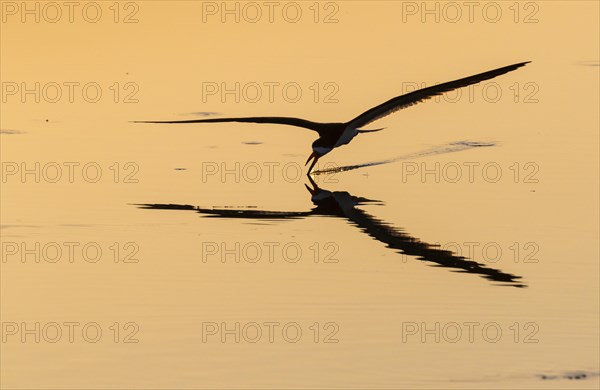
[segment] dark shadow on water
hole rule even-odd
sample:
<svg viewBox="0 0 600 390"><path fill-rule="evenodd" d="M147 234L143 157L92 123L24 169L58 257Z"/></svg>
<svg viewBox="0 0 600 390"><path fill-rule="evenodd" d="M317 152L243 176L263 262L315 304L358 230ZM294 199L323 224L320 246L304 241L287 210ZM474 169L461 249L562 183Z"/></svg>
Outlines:
<svg viewBox="0 0 600 390"><path fill-rule="evenodd" d="M18 130L4 129L0 129L0 134L8 134L12 135L17 134L25 134L26 132Z"/></svg>
<svg viewBox="0 0 600 390"><path fill-rule="evenodd" d="M500 285L518 287L527 287L524 283L520 281L521 277L492 268L477 262L455 254L451 251L440 249L439 245L430 244L422 241L399 228L379 219L357 207L370 204L384 205L383 202L352 195L344 191L330 191L319 188L313 180L309 177L312 186L305 185L311 196L311 201L315 206L309 211L272 211L243 208L203 208L191 205L163 204L136 204L139 208L158 210L187 210L197 212L206 217L263 220L283 220L307 218L314 216L328 216L342 219L359 228L361 232L385 244L390 249L415 258L417 260L427 262L436 267L449 268L456 272L478 275L492 282L496 282Z"/></svg>
<svg viewBox="0 0 600 390"><path fill-rule="evenodd" d="M582 66L600 67L600 62L597 60L587 60L585 61L579 61L578 64Z"/></svg>
<svg viewBox="0 0 600 390"><path fill-rule="evenodd" d="M217 112L199 111L195 112L191 112L179 114L182 115L188 115L204 117L213 116L220 114Z"/></svg>
<svg viewBox="0 0 600 390"><path fill-rule="evenodd" d="M562 379L579 381L577 380L585 380L600 376L600 372L596 371L589 371L581 370L579 371L572 371L560 373L548 374L546 373L542 374L538 374L537 377L543 380L560 380Z"/></svg>

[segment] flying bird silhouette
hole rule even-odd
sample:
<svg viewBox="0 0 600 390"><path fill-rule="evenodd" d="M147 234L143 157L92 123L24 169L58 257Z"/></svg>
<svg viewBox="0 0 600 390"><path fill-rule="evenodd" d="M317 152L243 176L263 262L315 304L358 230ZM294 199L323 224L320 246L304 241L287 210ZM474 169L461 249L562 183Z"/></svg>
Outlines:
<svg viewBox="0 0 600 390"><path fill-rule="evenodd" d="M150 123L173 124L196 123L241 122L279 124L300 127L316 131L320 137L312 143L312 153L306 161L306 165L313 160L307 174L311 172L317 161L335 148L347 144L358 134L379 131L384 128L367 130L361 128L399 110L416 104L435 96L463 87L494 78L517 69L531 62L527 61L503 67L471 76L421 89L396 97L366 111L350 121L341 123L326 123L314 122L294 117L255 117L219 118L173 121L134 121L134 123Z"/></svg>

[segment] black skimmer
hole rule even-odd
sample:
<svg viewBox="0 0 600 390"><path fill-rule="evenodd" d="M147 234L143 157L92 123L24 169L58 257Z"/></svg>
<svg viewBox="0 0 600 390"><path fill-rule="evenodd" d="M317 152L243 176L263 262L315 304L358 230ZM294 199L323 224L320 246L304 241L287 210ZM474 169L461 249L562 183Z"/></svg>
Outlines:
<svg viewBox="0 0 600 390"><path fill-rule="evenodd" d="M153 123L172 124L195 123L242 122L277 124L287 125L305 128L315 131L319 134L319 138L312 144L312 153L306 162L305 166L313 159L312 163L307 173L309 174L320 157L324 156L335 148L347 144L358 134L379 131L383 129L366 130L361 128L374 121L382 118L401 109L411 106L435 96L463 87L494 78L517 69L531 62L527 61L503 67L471 76L421 89L396 97L366 111L348 122L330 123L314 122L299 118L291 117L255 117L219 118L173 121L134 121L134 123Z"/></svg>
<svg viewBox="0 0 600 390"><path fill-rule="evenodd" d="M383 205L383 202L353 195L345 191L329 191L321 188L308 176L312 187L305 185L311 196L311 200L315 207L308 211L271 211L254 209L222 208L202 208L191 205L169 204L136 204L139 208L161 210L187 210L199 213L204 216L237 219L286 220L306 218L314 216L322 216L335 217L342 219L357 227L363 233L378 241L385 243L386 247L421 261L432 263L436 266L454 269L460 272L478 275L493 282L500 282L500 286L527 287L521 280L521 276L510 274L470 259L442 248L438 245L425 242L409 234L403 229L399 229L357 207L370 204Z"/></svg>

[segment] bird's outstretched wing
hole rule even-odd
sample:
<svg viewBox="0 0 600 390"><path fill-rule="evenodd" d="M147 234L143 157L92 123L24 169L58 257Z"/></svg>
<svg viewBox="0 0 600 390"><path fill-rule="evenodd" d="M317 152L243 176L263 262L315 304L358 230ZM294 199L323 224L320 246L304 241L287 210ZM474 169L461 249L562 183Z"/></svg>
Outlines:
<svg viewBox="0 0 600 390"><path fill-rule="evenodd" d="M133 121L133 123L149 123L172 124L206 123L227 122L242 122L257 123L280 124L306 128L320 133L325 130L328 124L315 122L293 117L242 117L238 118L222 118L200 119L192 120L170 121Z"/></svg>
<svg viewBox="0 0 600 390"><path fill-rule="evenodd" d="M215 217L239 219L263 219L278 220L295 219L310 216L311 212L304 212L270 211L250 209L228 208L202 208L190 205L170 204L133 204L143 209L168 210L191 210L210 217Z"/></svg>
<svg viewBox="0 0 600 390"><path fill-rule="evenodd" d="M519 280L523 277L501 271L501 270L489 267L483 264L441 248L437 245L424 242L399 229L395 228L383 221L358 208L351 208L344 211L345 217L353 224L360 228L364 233L385 244L390 248L395 249L406 255L415 257L419 260L432 263L436 266L456 269L461 272L479 275L491 281L507 283L504 285L521 288L527 285Z"/></svg>
<svg viewBox="0 0 600 390"><path fill-rule="evenodd" d="M507 66L475 75L425 88L396 97L382 104L370 109L347 123L352 128L359 128L399 110L416 104L437 95L486 80L494 78L498 76L515 70L529 63L529 61Z"/></svg>

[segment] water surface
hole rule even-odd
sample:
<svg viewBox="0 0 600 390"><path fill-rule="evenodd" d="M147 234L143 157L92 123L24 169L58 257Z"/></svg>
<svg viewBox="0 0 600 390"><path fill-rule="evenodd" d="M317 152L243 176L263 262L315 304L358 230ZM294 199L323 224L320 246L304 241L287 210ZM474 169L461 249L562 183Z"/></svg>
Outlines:
<svg viewBox="0 0 600 390"><path fill-rule="evenodd" d="M477 13L473 21L422 20L418 2L320 2L317 23L311 4L302 2L303 18L294 24L275 14L275 21L221 20L208 3L143 1L133 8L122 7L116 24L108 2L99 23L6 20L2 25L2 82L46 86L46 95L7 94L1 108L2 210L1 317L2 325L1 384L8 388L599 388L598 165L598 4L594 2L536 2L517 11L501 1L502 18L493 24ZM316 133L284 126L225 124L179 126L134 124L129 121L260 115L296 116L316 121L344 121L416 85L431 85L525 60L533 63L472 89L407 108L376 123L386 130L361 136L321 159L313 184L302 171ZM65 83L98 83L103 94L95 104L77 86L71 103ZM62 98L52 103L52 82L61 85ZM235 89L238 82L240 94L222 94L221 88ZM122 23L134 10L138 23ZM301 97L291 94L299 85Z"/></svg>

